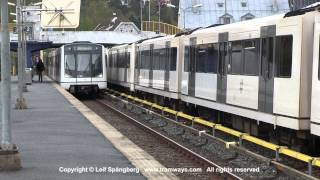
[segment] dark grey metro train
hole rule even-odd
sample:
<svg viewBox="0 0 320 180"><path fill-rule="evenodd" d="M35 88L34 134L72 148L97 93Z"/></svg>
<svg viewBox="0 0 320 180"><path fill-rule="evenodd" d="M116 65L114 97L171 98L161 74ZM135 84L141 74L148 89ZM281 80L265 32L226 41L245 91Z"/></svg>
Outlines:
<svg viewBox="0 0 320 180"><path fill-rule="evenodd" d="M72 93L76 93L80 92L88 94L91 93L96 93L102 89L106 89L107 86L106 65L104 53L104 46L87 42L73 42L75 43L64 45L59 48L54 50L49 53L47 65L48 69L48 75L54 80L58 83L64 88Z"/></svg>

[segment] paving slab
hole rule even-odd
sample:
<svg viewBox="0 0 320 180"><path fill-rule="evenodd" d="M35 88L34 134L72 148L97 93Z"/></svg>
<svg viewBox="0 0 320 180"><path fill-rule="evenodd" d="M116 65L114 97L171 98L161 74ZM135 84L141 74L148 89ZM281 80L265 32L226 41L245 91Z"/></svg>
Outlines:
<svg viewBox="0 0 320 180"><path fill-rule="evenodd" d="M15 110L14 106L17 95L17 82L12 82L12 125L13 141L19 148L23 167L20 171L6 172L0 172L0 180L43 180L60 179L64 180L75 179L80 180L121 179L146 179L141 174L136 171L130 161L111 144L107 139L102 136L100 132L65 99L54 87L51 82L39 83L34 83L28 87L28 91L24 94L27 101L28 109L24 110ZM135 172L123 173L126 170L131 170ZM112 170L119 172L111 173Z"/></svg>

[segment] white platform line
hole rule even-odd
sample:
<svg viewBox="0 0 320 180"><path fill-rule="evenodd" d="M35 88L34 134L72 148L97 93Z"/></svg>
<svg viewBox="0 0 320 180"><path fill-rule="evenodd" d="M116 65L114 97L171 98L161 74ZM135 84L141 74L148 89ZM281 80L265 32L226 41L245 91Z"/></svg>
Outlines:
<svg viewBox="0 0 320 180"><path fill-rule="evenodd" d="M73 106L92 124L113 144L115 148L119 150L135 167L137 167L146 178L151 179L175 180L179 178L172 173L168 172L148 172L144 169L155 169L166 168L149 154L139 147L126 137L123 135L111 125L86 106L80 101L74 97L68 92L58 85L54 83L54 86Z"/></svg>

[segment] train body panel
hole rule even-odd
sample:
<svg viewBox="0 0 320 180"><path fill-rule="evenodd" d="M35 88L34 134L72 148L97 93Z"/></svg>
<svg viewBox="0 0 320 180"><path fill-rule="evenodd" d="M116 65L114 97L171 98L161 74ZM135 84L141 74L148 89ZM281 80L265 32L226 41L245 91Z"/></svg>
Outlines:
<svg viewBox="0 0 320 180"><path fill-rule="evenodd" d="M199 29L191 32L175 36L169 36L140 41L126 46L131 46L130 57L130 82L130 89L132 93L139 92L148 94L156 98L161 97L177 100L184 106L197 111L196 115L202 116L200 110L209 110L209 114L215 114L215 111L231 116L241 117L244 121L234 122L238 119L232 119L232 126L250 120L254 121L249 125L258 126L262 122L272 126L272 131L279 127L287 129L289 134L293 130L302 137L300 132L307 132L311 129L311 133L320 136L320 105L316 102L320 101L320 80L316 79L318 77L319 57L320 25L319 11L308 11L300 14L283 14L236 23ZM213 115L212 120L219 123L220 115ZM122 49L125 45L113 47ZM176 60L171 64L172 59ZM313 75L311 70L313 65ZM151 96L142 96L146 98Z"/></svg>
<svg viewBox="0 0 320 180"><path fill-rule="evenodd" d="M199 78L193 78L204 72L216 74L218 78L217 86L211 86L210 90L218 92L216 99L210 98L205 99L229 105L246 108L251 110L252 115L246 114L246 117L255 117L257 113L267 113L273 115L268 119L256 119L273 124L299 130L309 129L308 120L310 116L310 106L307 105L310 100L310 91L300 84L302 83L310 87L311 83L307 81L302 82L302 78L311 77L305 70L308 65L310 68L310 51L304 52L301 46L313 47L310 40L311 33L303 29L312 29L312 19L314 12L306 15L283 18L284 15L280 15L211 28L196 31L184 39L185 49L190 51L184 55L184 64L195 67L184 67L185 71L182 74L182 94L192 96L192 98L182 99L197 105L203 106L202 96L193 92L194 86L197 92ZM209 46L209 57L213 57L218 62L196 62L202 60L200 56L203 46ZM205 67L209 64L214 67L213 70L199 68L196 66ZM294 120L292 124L287 125L288 119ZM204 41L208 36L212 36L211 40ZM267 61L267 67L263 66L263 61ZM213 108L214 104L210 104L207 108ZM273 49L266 52L266 48ZM233 114L233 111L226 111ZM272 55L267 56L267 52ZM213 46L210 51L210 46Z"/></svg>
<svg viewBox="0 0 320 180"><path fill-rule="evenodd" d="M112 48L106 51L108 75L108 82L121 86L123 86L127 88L131 88L132 81L131 77L132 77L131 69L131 65L132 63L130 59L132 50L132 47L129 45L123 45L116 48Z"/></svg>
<svg viewBox="0 0 320 180"><path fill-rule="evenodd" d="M313 62L313 70L312 83L312 87L311 114L311 133L320 136L320 16L315 17L314 36L314 41Z"/></svg>

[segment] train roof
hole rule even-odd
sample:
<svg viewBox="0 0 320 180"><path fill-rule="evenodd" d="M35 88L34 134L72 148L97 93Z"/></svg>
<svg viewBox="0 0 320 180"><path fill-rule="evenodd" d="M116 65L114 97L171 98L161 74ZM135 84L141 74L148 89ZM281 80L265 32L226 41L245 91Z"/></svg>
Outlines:
<svg viewBox="0 0 320 180"><path fill-rule="evenodd" d="M234 29L246 29L255 26L259 25L257 24L264 25L275 24L275 22L279 21L282 19L295 16L303 15L309 12L319 11L320 7L320 3L315 3L315 4L308 6L304 8L289 12L270 16L259 18L243 21L238 22L230 24L222 25L216 25L210 26L206 28L201 28L194 31L190 33L186 33L189 34L194 35L204 33L209 33L213 31L220 31Z"/></svg>
<svg viewBox="0 0 320 180"><path fill-rule="evenodd" d="M167 41L172 39L176 37L173 35L168 35L170 36L166 36L158 37L146 40L138 44L143 44L141 43L145 44L143 43L149 44L159 41Z"/></svg>
<svg viewBox="0 0 320 180"><path fill-rule="evenodd" d="M284 18L285 14L277 14L279 15L267 16L269 17L258 18L250 20L243 21L230 24L214 26L213 27L203 28L197 30L191 33L190 35L193 35L205 33L211 33L214 31L220 31L234 29L239 29L246 28L246 29L250 27L255 26L258 24L274 24L275 21L278 21Z"/></svg>
<svg viewBox="0 0 320 180"><path fill-rule="evenodd" d="M290 17L295 16L302 15L309 12L315 11L319 11L320 6L320 2L317 2L315 3L300 9L286 13L285 16L286 17Z"/></svg>

